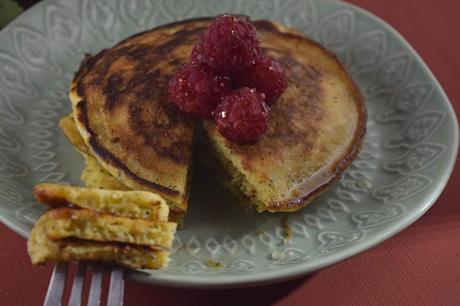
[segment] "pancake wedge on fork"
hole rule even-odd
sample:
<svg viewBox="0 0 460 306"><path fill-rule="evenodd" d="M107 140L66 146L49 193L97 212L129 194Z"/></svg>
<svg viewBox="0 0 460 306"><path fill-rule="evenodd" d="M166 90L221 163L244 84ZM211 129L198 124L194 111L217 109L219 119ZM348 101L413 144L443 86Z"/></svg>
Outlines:
<svg viewBox="0 0 460 306"><path fill-rule="evenodd" d="M47 183L35 185L33 193L38 201L51 207L39 219L34 226L28 241L28 252L33 264L42 264L48 261L104 261L113 262L131 268L145 268L156 269L166 267L169 262L170 251L176 230L177 223L167 221L169 216L169 208L164 199L153 193L142 191L131 191L105 190Z"/></svg>
<svg viewBox="0 0 460 306"><path fill-rule="evenodd" d="M282 63L288 77L288 88L272 107L267 131L256 144L240 145L230 142L219 134L212 120L202 123L201 136L218 162L226 171L222 177L231 188L239 193L260 212L294 211L303 207L332 184L358 154L365 133L366 111L363 100L358 89L336 58L321 46L294 30L288 29L269 21L254 21L264 51ZM170 78L189 58L192 49L202 32L212 22L211 17L171 23L133 36L85 60L76 75L71 87L70 96L76 125L86 144L102 166L122 184L132 189L152 191L164 196L173 211L183 212L187 209L189 169L191 161L192 143L197 123L180 111L168 100L167 85Z"/></svg>

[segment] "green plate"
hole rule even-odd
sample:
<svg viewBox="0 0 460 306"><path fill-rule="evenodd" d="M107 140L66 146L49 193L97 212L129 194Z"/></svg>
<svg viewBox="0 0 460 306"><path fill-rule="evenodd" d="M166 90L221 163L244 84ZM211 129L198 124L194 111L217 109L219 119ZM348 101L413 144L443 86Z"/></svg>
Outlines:
<svg viewBox="0 0 460 306"><path fill-rule="evenodd" d="M432 205L443 189L453 168L458 148L458 126L452 107L438 82L418 55L396 31L375 16L347 3L323 0L253 1L182 0L172 1L88 0L42 1L9 24L0 35L0 219L25 238L45 208L35 202L31 193L32 186L39 182L66 182L78 184L83 162L58 129L57 123L60 117L71 110L67 94L70 81L85 52L94 53L134 33L162 24L192 17L214 15L227 12L243 13L254 18L266 18L296 27L335 52L345 65L365 96L369 112L368 129L363 150L338 183L302 211L290 214L258 214L244 211L230 194L202 175L194 177L189 214L186 218L186 227L176 235L170 268L159 271L136 271L128 275L137 280L171 286L192 287L231 287L255 285L285 280L309 273L364 251L397 233L415 221ZM282 221L286 216L293 233L292 241L285 244ZM220 268L213 267L212 262L222 263Z"/></svg>

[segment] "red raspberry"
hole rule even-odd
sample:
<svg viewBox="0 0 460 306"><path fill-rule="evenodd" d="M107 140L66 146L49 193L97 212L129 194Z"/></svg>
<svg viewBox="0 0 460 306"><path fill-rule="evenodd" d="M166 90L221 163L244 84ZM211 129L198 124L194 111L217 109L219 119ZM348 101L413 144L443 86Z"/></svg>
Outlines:
<svg viewBox="0 0 460 306"><path fill-rule="evenodd" d="M244 87L230 92L222 98L222 102L218 105L214 113L215 118L218 130L223 136L232 141L242 144L254 142L258 140L267 128L269 108L264 101L265 97L263 93L258 93L255 89L251 89Z"/></svg>
<svg viewBox="0 0 460 306"><path fill-rule="evenodd" d="M203 118L211 117L212 113L223 95L230 91L231 85L229 78L217 75L212 69L204 65L186 65L170 79L168 89L170 100L181 109L198 117Z"/></svg>
<svg viewBox="0 0 460 306"><path fill-rule="evenodd" d="M266 55L263 55L258 62L242 71L238 72L232 77L237 86L247 86L258 90L266 95L266 101L268 105L272 104L283 92L286 88L288 83L283 67L278 61Z"/></svg>
<svg viewBox="0 0 460 306"><path fill-rule="evenodd" d="M223 73L240 70L256 62L260 53L259 42L255 28L246 17L229 15L217 17L208 28L204 32L200 38L192 53L191 62L205 63L217 70Z"/></svg>
<svg viewBox="0 0 460 306"><path fill-rule="evenodd" d="M201 62L201 53L202 53L201 49L201 45L198 43L197 43L192 50L189 62L193 65L199 65Z"/></svg>

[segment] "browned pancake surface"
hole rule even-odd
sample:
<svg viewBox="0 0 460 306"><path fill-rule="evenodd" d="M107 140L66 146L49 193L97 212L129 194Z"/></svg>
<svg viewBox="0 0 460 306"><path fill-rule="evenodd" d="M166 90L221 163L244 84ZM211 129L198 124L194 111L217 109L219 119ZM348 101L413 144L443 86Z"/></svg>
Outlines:
<svg viewBox="0 0 460 306"><path fill-rule="evenodd" d="M76 76L71 95L77 118L77 124L88 145L105 168L126 185L132 188L158 192L174 203L173 209L184 210L186 206L188 165L190 161L194 122L174 107L168 100L166 88L168 81L178 68L187 61L197 38L211 20L206 18L185 21L164 26L133 36L85 61ZM245 192L264 204L266 209L272 211L298 209L327 187L346 167L359 151L365 130L366 112L359 91L335 57L319 45L289 29L284 28L268 21L255 21L264 51L277 59L284 65L289 81L289 87L271 109L268 130L257 144L243 146L228 141L219 134L211 121L205 122L204 130L222 160L230 161L235 169L250 182L252 190ZM323 182L315 187L311 178ZM320 172L327 167L327 173ZM322 177L315 177L319 172Z"/></svg>

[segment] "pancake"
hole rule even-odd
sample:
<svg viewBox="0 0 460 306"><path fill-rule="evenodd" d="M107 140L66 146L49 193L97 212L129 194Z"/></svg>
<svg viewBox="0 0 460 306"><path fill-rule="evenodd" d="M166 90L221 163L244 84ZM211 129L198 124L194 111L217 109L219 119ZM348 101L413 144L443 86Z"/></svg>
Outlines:
<svg viewBox="0 0 460 306"><path fill-rule="evenodd" d="M264 50L284 65L289 81L288 88L272 107L267 131L259 142L249 145L240 145L228 141L220 135L212 121L204 122L202 128L203 137L216 158L226 170L229 184L243 195L259 211L295 211L308 204L312 199L331 185L358 154L365 132L366 112L360 92L336 58L321 46L295 31L268 21L254 21ZM168 101L167 82L180 66L187 62L192 49L202 31L209 25L211 18L201 18L166 25L133 36L83 62L73 81L70 94L77 127L85 142L102 166L124 185L133 189L152 191L164 196L173 211L185 211L187 206L187 190L193 138L197 124Z"/></svg>
<svg viewBox="0 0 460 306"><path fill-rule="evenodd" d="M89 188L93 188L113 190L132 190L121 183L107 171L104 169L93 155L88 154L84 156L85 162L85 167L82 172L80 178L84 182L85 186Z"/></svg>
<svg viewBox="0 0 460 306"><path fill-rule="evenodd" d="M75 238L85 240L104 242L115 242L156 247L156 248L167 249L171 247L176 229L176 223L161 221L154 221L142 219L136 219L111 215L112 214L100 213L86 209L76 209L65 207L53 209L47 212L48 219L43 225L47 236L52 240L59 240L67 238Z"/></svg>
<svg viewBox="0 0 460 306"><path fill-rule="evenodd" d="M90 155L91 153L88 148L80 134L75 124L75 120L72 112L63 117L59 121L59 126L68 140L74 147L78 152L84 156Z"/></svg>
<svg viewBox="0 0 460 306"><path fill-rule="evenodd" d="M112 214L118 216L155 221L168 221L169 207L162 198L155 194L143 191L131 191L105 190L90 188L85 188L68 185L47 183L42 183L34 186L33 193L38 202L43 203L51 207L64 207L70 205L85 209L87 209L102 213Z"/></svg>
<svg viewBox="0 0 460 306"><path fill-rule="evenodd" d="M80 177L85 186L90 188L94 188L114 190L127 190L131 189L122 184L114 177L110 173L104 169L90 151L76 127L75 120L72 112L60 119L59 126L69 141L74 147L83 157L85 160L85 167Z"/></svg>
<svg viewBox="0 0 460 306"><path fill-rule="evenodd" d="M203 128L206 142L227 174L219 176L230 190L237 190L247 203L254 206L259 212L295 211L305 206L334 182L352 161L360 150L365 132L367 115L362 97L358 89L335 56L318 44L294 31L268 21L255 22L262 47L266 53L280 61L286 71L288 79L288 87L278 100L272 105L267 130L258 142L248 145L239 145L224 138L217 130L215 123L209 120L204 123Z"/></svg>

